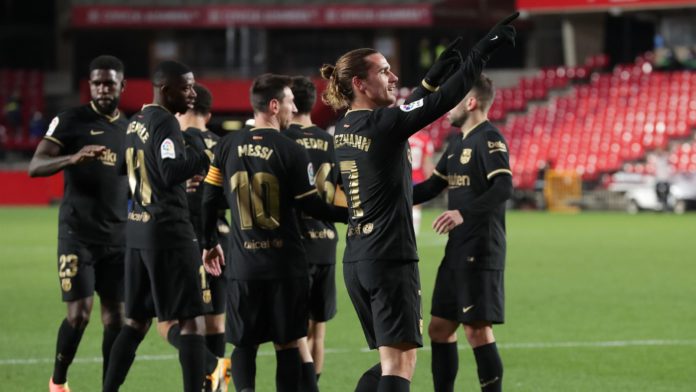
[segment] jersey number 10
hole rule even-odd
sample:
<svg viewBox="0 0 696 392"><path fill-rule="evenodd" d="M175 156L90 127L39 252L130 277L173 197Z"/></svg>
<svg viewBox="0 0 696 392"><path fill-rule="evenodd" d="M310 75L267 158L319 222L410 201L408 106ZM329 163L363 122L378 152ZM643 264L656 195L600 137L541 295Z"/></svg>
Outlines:
<svg viewBox="0 0 696 392"><path fill-rule="evenodd" d="M260 228L270 230L280 227L280 200L278 179L274 175L264 172L255 173L249 183L249 173L245 171L237 171L230 179L231 190L236 196L241 229L246 230L252 229L255 225Z"/></svg>

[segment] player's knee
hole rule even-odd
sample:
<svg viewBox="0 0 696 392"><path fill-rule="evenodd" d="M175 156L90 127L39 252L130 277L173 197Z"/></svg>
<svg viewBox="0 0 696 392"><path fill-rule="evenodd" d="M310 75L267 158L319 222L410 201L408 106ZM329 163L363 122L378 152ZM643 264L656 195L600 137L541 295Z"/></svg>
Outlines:
<svg viewBox="0 0 696 392"><path fill-rule="evenodd" d="M206 334L210 335L213 334L220 334L225 332L225 314L217 314L215 315L205 315L205 324Z"/></svg>
<svg viewBox="0 0 696 392"><path fill-rule="evenodd" d="M382 369L382 373L385 375L395 375L404 378L411 379L417 362L416 350L409 350L401 353L401 354L385 358L381 361Z"/></svg>
<svg viewBox="0 0 696 392"><path fill-rule="evenodd" d="M438 323L431 322L428 327L428 334L430 339L435 342L442 343L449 342L453 342L457 340L456 333L457 332L453 332L448 326Z"/></svg>
<svg viewBox="0 0 696 392"><path fill-rule="evenodd" d="M181 334L184 335L190 334L203 335L205 334L205 321L203 316L199 316L192 319L179 320Z"/></svg>
<svg viewBox="0 0 696 392"><path fill-rule="evenodd" d="M125 317L124 311L122 305L119 304L114 306L102 306L101 315L102 324L106 326L111 325L123 325Z"/></svg>
<svg viewBox="0 0 696 392"><path fill-rule="evenodd" d="M129 327L135 329L142 334L145 335L149 329L151 324L151 320L138 320L126 318L124 324Z"/></svg>
<svg viewBox="0 0 696 392"><path fill-rule="evenodd" d="M67 320L71 327L78 329L82 329L86 328L89 322L90 314L85 308L75 312L68 313Z"/></svg>
<svg viewBox="0 0 696 392"><path fill-rule="evenodd" d="M488 324L481 324L479 325L469 325L465 326L465 331L467 340L471 347L478 347L495 341L494 338L491 326Z"/></svg>

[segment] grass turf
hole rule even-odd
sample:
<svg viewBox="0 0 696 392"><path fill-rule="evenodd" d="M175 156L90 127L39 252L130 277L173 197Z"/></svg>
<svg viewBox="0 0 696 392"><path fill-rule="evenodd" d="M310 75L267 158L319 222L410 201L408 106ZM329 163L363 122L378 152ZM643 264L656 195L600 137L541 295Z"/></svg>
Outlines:
<svg viewBox="0 0 696 392"><path fill-rule="evenodd" d="M587 213L576 215L512 212L508 213L508 253L506 278L507 324L494 328L505 367L504 387L508 391L691 391L695 390L696 308L693 303L696 297L694 244L696 217L653 214L637 215ZM57 208L0 208L0 299L0 391L44 391L52 370L56 332L65 312L55 271ZM362 372L379 360L375 352L366 352L364 337L345 290L340 266L337 270L339 313L328 325L326 363L320 383L321 391L351 391ZM141 346L123 391L181 390L181 378L176 352L152 331ZM73 392L99 391L101 372L100 354L101 330L97 306L68 377ZM424 308L428 313L435 273L446 241L425 227L435 217L436 211L425 211L419 245ZM460 334L460 367L456 390L478 390L473 355ZM257 391L274 390L275 357L269 345L264 345L258 358ZM429 342L426 336L425 349L418 352L418 363L411 390L431 391Z"/></svg>

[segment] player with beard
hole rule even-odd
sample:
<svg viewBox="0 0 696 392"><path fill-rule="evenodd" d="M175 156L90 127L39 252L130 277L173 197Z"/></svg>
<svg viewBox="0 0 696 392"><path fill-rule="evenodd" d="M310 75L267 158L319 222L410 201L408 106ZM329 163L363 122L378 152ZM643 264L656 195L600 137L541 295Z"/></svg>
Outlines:
<svg viewBox="0 0 696 392"><path fill-rule="evenodd" d="M329 81L323 100L336 110L349 109L337 123L334 138L336 156L348 200L350 215L344 258L344 277L349 294L362 325L369 347L379 349L380 363L363 374L356 391L409 391L416 360L416 348L422 346L422 314L417 250L412 221L412 191L411 168L408 158L408 138L455 106L465 95L481 72L489 56L502 45L514 44L515 30L509 23L519 15L515 13L497 25L474 46L463 64L456 48L461 40L457 40L446 49L426 75L421 85L404 105L389 107L396 102L396 77L382 54L372 49L357 49L342 55L335 64L322 66L322 76Z"/></svg>
<svg viewBox="0 0 696 392"><path fill-rule="evenodd" d="M290 77L265 73L254 80L250 93L255 121L255 128L228 134L220 143L204 183L203 220L205 244L204 258L207 271L219 276L224 260L217 244L216 216L219 205L226 203L231 209L231 247L225 273L227 277L227 338L235 347L232 354L232 378L237 391L253 391L255 387L257 345L272 341L276 350L276 387L278 391L317 391L316 378L302 379L302 364L311 362L298 348L300 340L307 336L309 287L308 265L297 224L296 209L324 221L347 221L347 208L327 205L320 197L314 184L315 176L312 164L304 148L279 132L288 127L295 111Z"/></svg>
<svg viewBox="0 0 696 392"><path fill-rule="evenodd" d="M209 152L200 138L189 138L180 129L175 113L185 113L195 102L194 75L186 65L175 61L164 61L157 66L153 75L153 103L145 106L132 117L127 129L125 144L125 158L133 206L128 214L126 233L125 306L126 321L112 351L103 390L107 392L117 391L124 381L135 357L136 350L149 328L154 316L161 322L177 320L180 327L180 336L172 343L178 348L183 377L184 391L199 392L204 388L205 372L205 348L203 315L210 300L198 244L189 216L185 185L186 180L206 169L210 161Z"/></svg>
<svg viewBox="0 0 696 392"><path fill-rule="evenodd" d="M432 346L432 369L435 392L453 392L458 368L457 337L456 330L462 324L467 340L473 350L482 392L497 392L502 390L503 367L493 333L492 325L504 323L504 272L506 248L505 227L505 202L512 194L512 173L510 169L507 143L501 132L487 120L487 113L494 99L493 84L487 76L481 75L465 98L449 113L448 120L461 129L462 135L450 144L438 163L433 175L426 181L414 187L414 205L428 200L448 188L448 209L435 220L433 227L440 234L449 233L445 255L439 268L432 299L431 321L428 330Z"/></svg>
<svg viewBox="0 0 696 392"><path fill-rule="evenodd" d="M45 136L38 146L29 166L30 177L49 176L64 171L64 196L60 206L58 244L58 274L63 300L67 305L67 314L58 331L53 375L49 381L49 392L68 392L67 374L91 315L94 291L100 295L102 325L104 326L102 352L106 370L112 345L123 324L123 286L127 192L127 179L117 171L117 161L122 159L122 149L128 122L117 108L125 85L123 63L115 57L104 54L92 60L89 66L89 81L91 101L87 104L61 113L53 119Z"/></svg>

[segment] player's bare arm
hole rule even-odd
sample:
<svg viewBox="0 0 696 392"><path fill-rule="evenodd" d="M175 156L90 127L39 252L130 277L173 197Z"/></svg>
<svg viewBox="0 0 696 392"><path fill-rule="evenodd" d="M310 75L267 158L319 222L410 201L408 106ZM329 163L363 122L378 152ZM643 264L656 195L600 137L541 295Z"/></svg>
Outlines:
<svg viewBox="0 0 696 392"><path fill-rule="evenodd" d="M50 176L62 170L67 166L79 164L91 161L100 157L106 150L106 146L96 145L87 145L81 148L77 153L69 155L60 155L61 147L54 143L48 140L41 140L30 163L28 172L30 177L37 177Z"/></svg>

